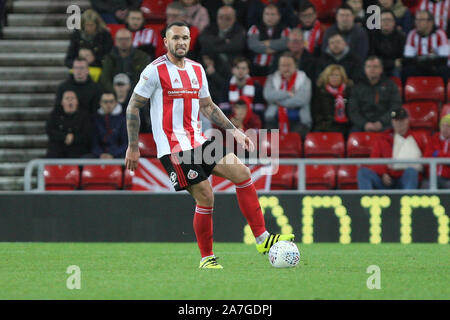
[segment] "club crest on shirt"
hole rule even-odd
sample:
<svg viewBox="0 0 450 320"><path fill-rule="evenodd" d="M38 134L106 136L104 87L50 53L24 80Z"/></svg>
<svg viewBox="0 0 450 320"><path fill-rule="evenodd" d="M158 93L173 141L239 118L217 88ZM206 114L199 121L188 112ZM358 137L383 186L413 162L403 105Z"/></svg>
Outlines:
<svg viewBox="0 0 450 320"><path fill-rule="evenodd" d="M194 171L195 170L190 169L187 175L188 179L192 180L198 177L198 172Z"/></svg>
<svg viewBox="0 0 450 320"><path fill-rule="evenodd" d="M193 78L191 82L192 82L192 84L196 86L197 84L198 86L198 83L197 79Z"/></svg>
<svg viewBox="0 0 450 320"><path fill-rule="evenodd" d="M171 172L170 175L170 179L174 187L177 183L177 174L175 172Z"/></svg>

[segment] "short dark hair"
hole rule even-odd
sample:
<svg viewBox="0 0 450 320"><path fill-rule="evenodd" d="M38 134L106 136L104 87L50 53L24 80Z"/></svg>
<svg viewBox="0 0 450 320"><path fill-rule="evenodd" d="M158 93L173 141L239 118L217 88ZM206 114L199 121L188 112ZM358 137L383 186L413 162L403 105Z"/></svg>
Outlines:
<svg viewBox="0 0 450 320"><path fill-rule="evenodd" d="M104 91L102 92L102 96L105 94L109 94L113 95L116 101L117 101L117 95L115 91L111 91L107 90L109 91Z"/></svg>
<svg viewBox="0 0 450 320"><path fill-rule="evenodd" d="M316 8L315 7L311 2L307 1L304 2L303 1L299 7L298 12L300 13L305 11L311 8L312 10L313 8L314 12L316 12Z"/></svg>
<svg viewBox="0 0 450 320"><path fill-rule="evenodd" d="M329 34L328 39L328 40L332 38L332 37L339 36L347 43L347 42L343 34L340 32L336 30L337 31L333 31Z"/></svg>
<svg viewBox="0 0 450 320"><path fill-rule="evenodd" d="M166 27L165 31L165 35L166 35L168 30L174 26L183 27L187 27L189 30L189 26L186 22L182 21L176 21L171 23Z"/></svg>
<svg viewBox="0 0 450 320"><path fill-rule="evenodd" d="M393 10L389 9L382 9L380 13L380 15L387 13L391 14L394 19L396 18L394 13Z"/></svg>
<svg viewBox="0 0 450 320"><path fill-rule="evenodd" d="M73 65L76 61L81 62L87 62L85 63L89 65L89 62L83 57L78 56L74 58L72 66L73 66Z"/></svg>
<svg viewBox="0 0 450 320"><path fill-rule="evenodd" d="M239 56L234 59L233 59L232 63L232 67L236 67L238 64L243 62L247 63L248 67L250 67L250 61L246 58L243 56Z"/></svg>
<svg viewBox="0 0 450 320"><path fill-rule="evenodd" d="M283 57L292 58L295 64L296 62L297 64L297 60L294 54L290 51L283 51L285 52L281 53L278 59L278 61Z"/></svg>
<svg viewBox="0 0 450 320"><path fill-rule="evenodd" d="M345 3L343 4L337 8L336 12L336 16L340 10L349 10L352 14L353 15L354 15L353 10L348 4Z"/></svg>
<svg viewBox="0 0 450 320"><path fill-rule="evenodd" d="M242 105L247 106L247 102L242 99L238 99L237 101L233 103L234 107L236 105Z"/></svg>
<svg viewBox="0 0 450 320"><path fill-rule="evenodd" d="M134 12L138 12L138 13L142 14L143 18L144 16L144 12L139 8L135 8L137 7L129 9L128 13L127 14L127 18L130 14L130 13Z"/></svg>
<svg viewBox="0 0 450 320"><path fill-rule="evenodd" d="M431 11L425 10L420 10L416 11L415 17L416 16L418 15L416 14L422 13L426 13L428 17L429 22L430 21L434 21L434 17L433 13L429 12Z"/></svg>
<svg viewBox="0 0 450 320"><path fill-rule="evenodd" d="M370 55L372 56L368 56L365 61L365 62L369 61L378 60L380 63L382 67L384 67L383 62L381 58L375 55Z"/></svg>

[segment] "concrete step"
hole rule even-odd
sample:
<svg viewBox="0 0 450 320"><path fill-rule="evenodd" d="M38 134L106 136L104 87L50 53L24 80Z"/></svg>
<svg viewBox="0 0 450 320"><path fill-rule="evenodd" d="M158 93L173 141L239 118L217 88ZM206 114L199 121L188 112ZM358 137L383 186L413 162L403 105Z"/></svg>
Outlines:
<svg viewBox="0 0 450 320"><path fill-rule="evenodd" d="M47 147L48 137L45 133L40 135L0 135L0 148L37 148L41 147L43 148Z"/></svg>
<svg viewBox="0 0 450 320"><path fill-rule="evenodd" d="M29 108L44 107L46 108L54 106L55 97L55 93L47 93L45 94L35 94L31 95L15 94L0 94L0 112L4 108L8 107L9 108Z"/></svg>
<svg viewBox="0 0 450 320"><path fill-rule="evenodd" d="M80 6L81 11L84 11L85 9L90 8L90 3L88 0L60 1L51 1L21 0L17 0L13 2L12 8L12 12L15 13L66 13L69 6L74 4ZM69 17L69 14L66 15Z"/></svg>
<svg viewBox="0 0 450 320"><path fill-rule="evenodd" d="M61 82L65 80L69 74L69 70L65 67L0 67L0 80L55 80Z"/></svg>
<svg viewBox="0 0 450 320"><path fill-rule="evenodd" d="M46 121L48 118L50 113L53 108L51 107L36 107L34 108L0 108L0 120L3 121L39 121L37 120Z"/></svg>
<svg viewBox="0 0 450 320"><path fill-rule="evenodd" d="M52 14L45 13L41 14L9 14L7 18L8 26L15 26L19 27L30 26L66 26L66 20L68 16L67 14Z"/></svg>
<svg viewBox="0 0 450 320"><path fill-rule="evenodd" d="M9 53L0 53L0 66L64 66L65 53L19 53L12 55Z"/></svg>
<svg viewBox="0 0 450 320"><path fill-rule="evenodd" d="M3 30L4 39L9 40L13 39L20 40L66 40L70 38L71 31L66 27L5 27Z"/></svg>
<svg viewBox="0 0 450 320"><path fill-rule="evenodd" d="M33 149L29 148L23 149L5 149L1 148L0 151L0 162L28 162L33 159L44 158L46 154L46 149L44 148Z"/></svg>
<svg viewBox="0 0 450 320"><path fill-rule="evenodd" d="M11 177L13 176L9 177L0 177L0 191L23 191L24 189L24 177L22 176L17 176ZM33 188L36 188L37 182L37 181L36 177L32 177L32 184Z"/></svg>
<svg viewBox="0 0 450 320"><path fill-rule="evenodd" d="M0 40L0 53L15 53L13 54L22 53L66 53L70 43L68 40L50 40L46 41L38 40Z"/></svg>
<svg viewBox="0 0 450 320"><path fill-rule="evenodd" d="M0 121L0 135L7 134L45 134L46 132L45 127L47 122L43 121Z"/></svg>
<svg viewBox="0 0 450 320"><path fill-rule="evenodd" d="M0 80L0 93L41 93L56 92L58 86L61 81L55 80L23 80L25 81L17 80Z"/></svg>
<svg viewBox="0 0 450 320"><path fill-rule="evenodd" d="M28 163L12 163L6 162L8 163L0 163L0 177L22 176L23 176L25 168L27 164Z"/></svg>

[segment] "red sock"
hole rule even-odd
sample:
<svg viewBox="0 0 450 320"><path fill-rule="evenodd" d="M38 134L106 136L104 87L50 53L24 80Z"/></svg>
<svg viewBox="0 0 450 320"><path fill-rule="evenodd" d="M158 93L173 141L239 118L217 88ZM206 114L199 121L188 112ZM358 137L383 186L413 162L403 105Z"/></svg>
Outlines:
<svg viewBox="0 0 450 320"><path fill-rule="evenodd" d="M213 255L213 224L212 217L213 207L205 207L197 205L195 211L193 223L195 233L202 258L204 257Z"/></svg>
<svg viewBox="0 0 450 320"><path fill-rule="evenodd" d="M255 237L258 237L266 231L264 218L260 206L255 187L250 177L249 179L240 183L236 184L236 193L239 206L251 229Z"/></svg>

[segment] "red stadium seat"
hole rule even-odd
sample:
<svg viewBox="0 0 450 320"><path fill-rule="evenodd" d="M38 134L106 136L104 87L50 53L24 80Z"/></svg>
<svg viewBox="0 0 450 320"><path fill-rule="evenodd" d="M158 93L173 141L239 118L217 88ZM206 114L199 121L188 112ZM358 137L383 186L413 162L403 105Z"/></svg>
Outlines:
<svg viewBox="0 0 450 320"><path fill-rule="evenodd" d="M174 0L143 0L141 5L141 9L144 13L144 17L150 22L154 23L159 22L165 22L166 16L165 12L166 12L167 5L173 1Z"/></svg>
<svg viewBox="0 0 450 320"><path fill-rule="evenodd" d="M450 114L450 103L448 103L443 105L440 113L440 119L445 116L445 115Z"/></svg>
<svg viewBox="0 0 450 320"><path fill-rule="evenodd" d="M123 24L107 24L107 28L109 31L113 40L114 40L116 32L119 30L127 27Z"/></svg>
<svg viewBox="0 0 450 320"><path fill-rule="evenodd" d="M272 176L271 185L271 190L290 190L297 189L298 175L298 167L295 165L280 165L277 173Z"/></svg>
<svg viewBox="0 0 450 320"><path fill-rule="evenodd" d="M113 165L87 165L83 167L81 178L81 188L84 190L117 190L122 188L123 182L123 172L121 166Z"/></svg>
<svg viewBox="0 0 450 320"><path fill-rule="evenodd" d="M311 3L315 6L319 21L320 20L333 20L335 17L336 12L338 7L342 5L343 0L310 0Z"/></svg>
<svg viewBox="0 0 450 320"><path fill-rule="evenodd" d="M44 167L44 172L45 190L74 190L78 189L80 181L80 171L78 166L74 165L48 165Z"/></svg>
<svg viewBox="0 0 450 320"><path fill-rule="evenodd" d="M131 190L132 188L132 179L135 174L135 173L127 169L124 169L123 186L123 188L121 189L127 190Z"/></svg>
<svg viewBox="0 0 450 320"><path fill-rule="evenodd" d="M278 148L279 152L278 156L281 158L302 158L302 142L301 137L298 133L294 132L290 132L286 134L281 134L277 137L279 137L279 141L278 141L272 145L272 136L270 132L268 132L266 137L268 138L261 142L261 146L267 150L266 153L267 156L272 156L272 148ZM265 155L264 153L260 152L260 155Z"/></svg>
<svg viewBox="0 0 450 320"><path fill-rule="evenodd" d="M378 136L379 134L375 132L351 132L347 140L347 157L352 158L361 158L370 157L370 156L374 141Z"/></svg>
<svg viewBox="0 0 450 320"><path fill-rule="evenodd" d="M305 169L306 173L306 190L325 190L334 189L336 186L336 167L332 165L307 165Z"/></svg>
<svg viewBox="0 0 450 320"><path fill-rule="evenodd" d="M343 190L353 190L358 189L357 178L357 173L360 166L358 165L340 165L337 172L337 188Z"/></svg>
<svg viewBox="0 0 450 320"><path fill-rule="evenodd" d="M267 77L265 76L254 76L252 77L254 81L258 82L263 88L267 79Z"/></svg>
<svg viewBox="0 0 450 320"><path fill-rule="evenodd" d="M405 102L408 102L420 100L430 100L435 101L444 102L445 94L444 83L441 77L409 77L406 82L404 90Z"/></svg>
<svg viewBox="0 0 450 320"><path fill-rule="evenodd" d="M344 157L345 151L345 147L344 138L342 133L332 132L313 132L307 134L304 144L304 154L306 158L325 158L334 157L339 158Z"/></svg>
<svg viewBox="0 0 450 320"><path fill-rule="evenodd" d="M156 144L151 133L143 133L139 135L139 148L140 156L146 158L156 158L157 156L157 151Z"/></svg>
<svg viewBox="0 0 450 320"><path fill-rule="evenodd" d="M432 132L438 128L438 107L435 102L429 101L425 101L421 102L412 102L402 105L407 111L409 115L411 129L415 130L419 130L423 129Z"/></svg>
<svg viewBox="0 0 450 320"><path fill-rule="evenodd" d="M393 76L391 76L390 79L396 84L400 94L400 96L402 99L403 101L403 85L401 79L397 77Z"/></svg>

